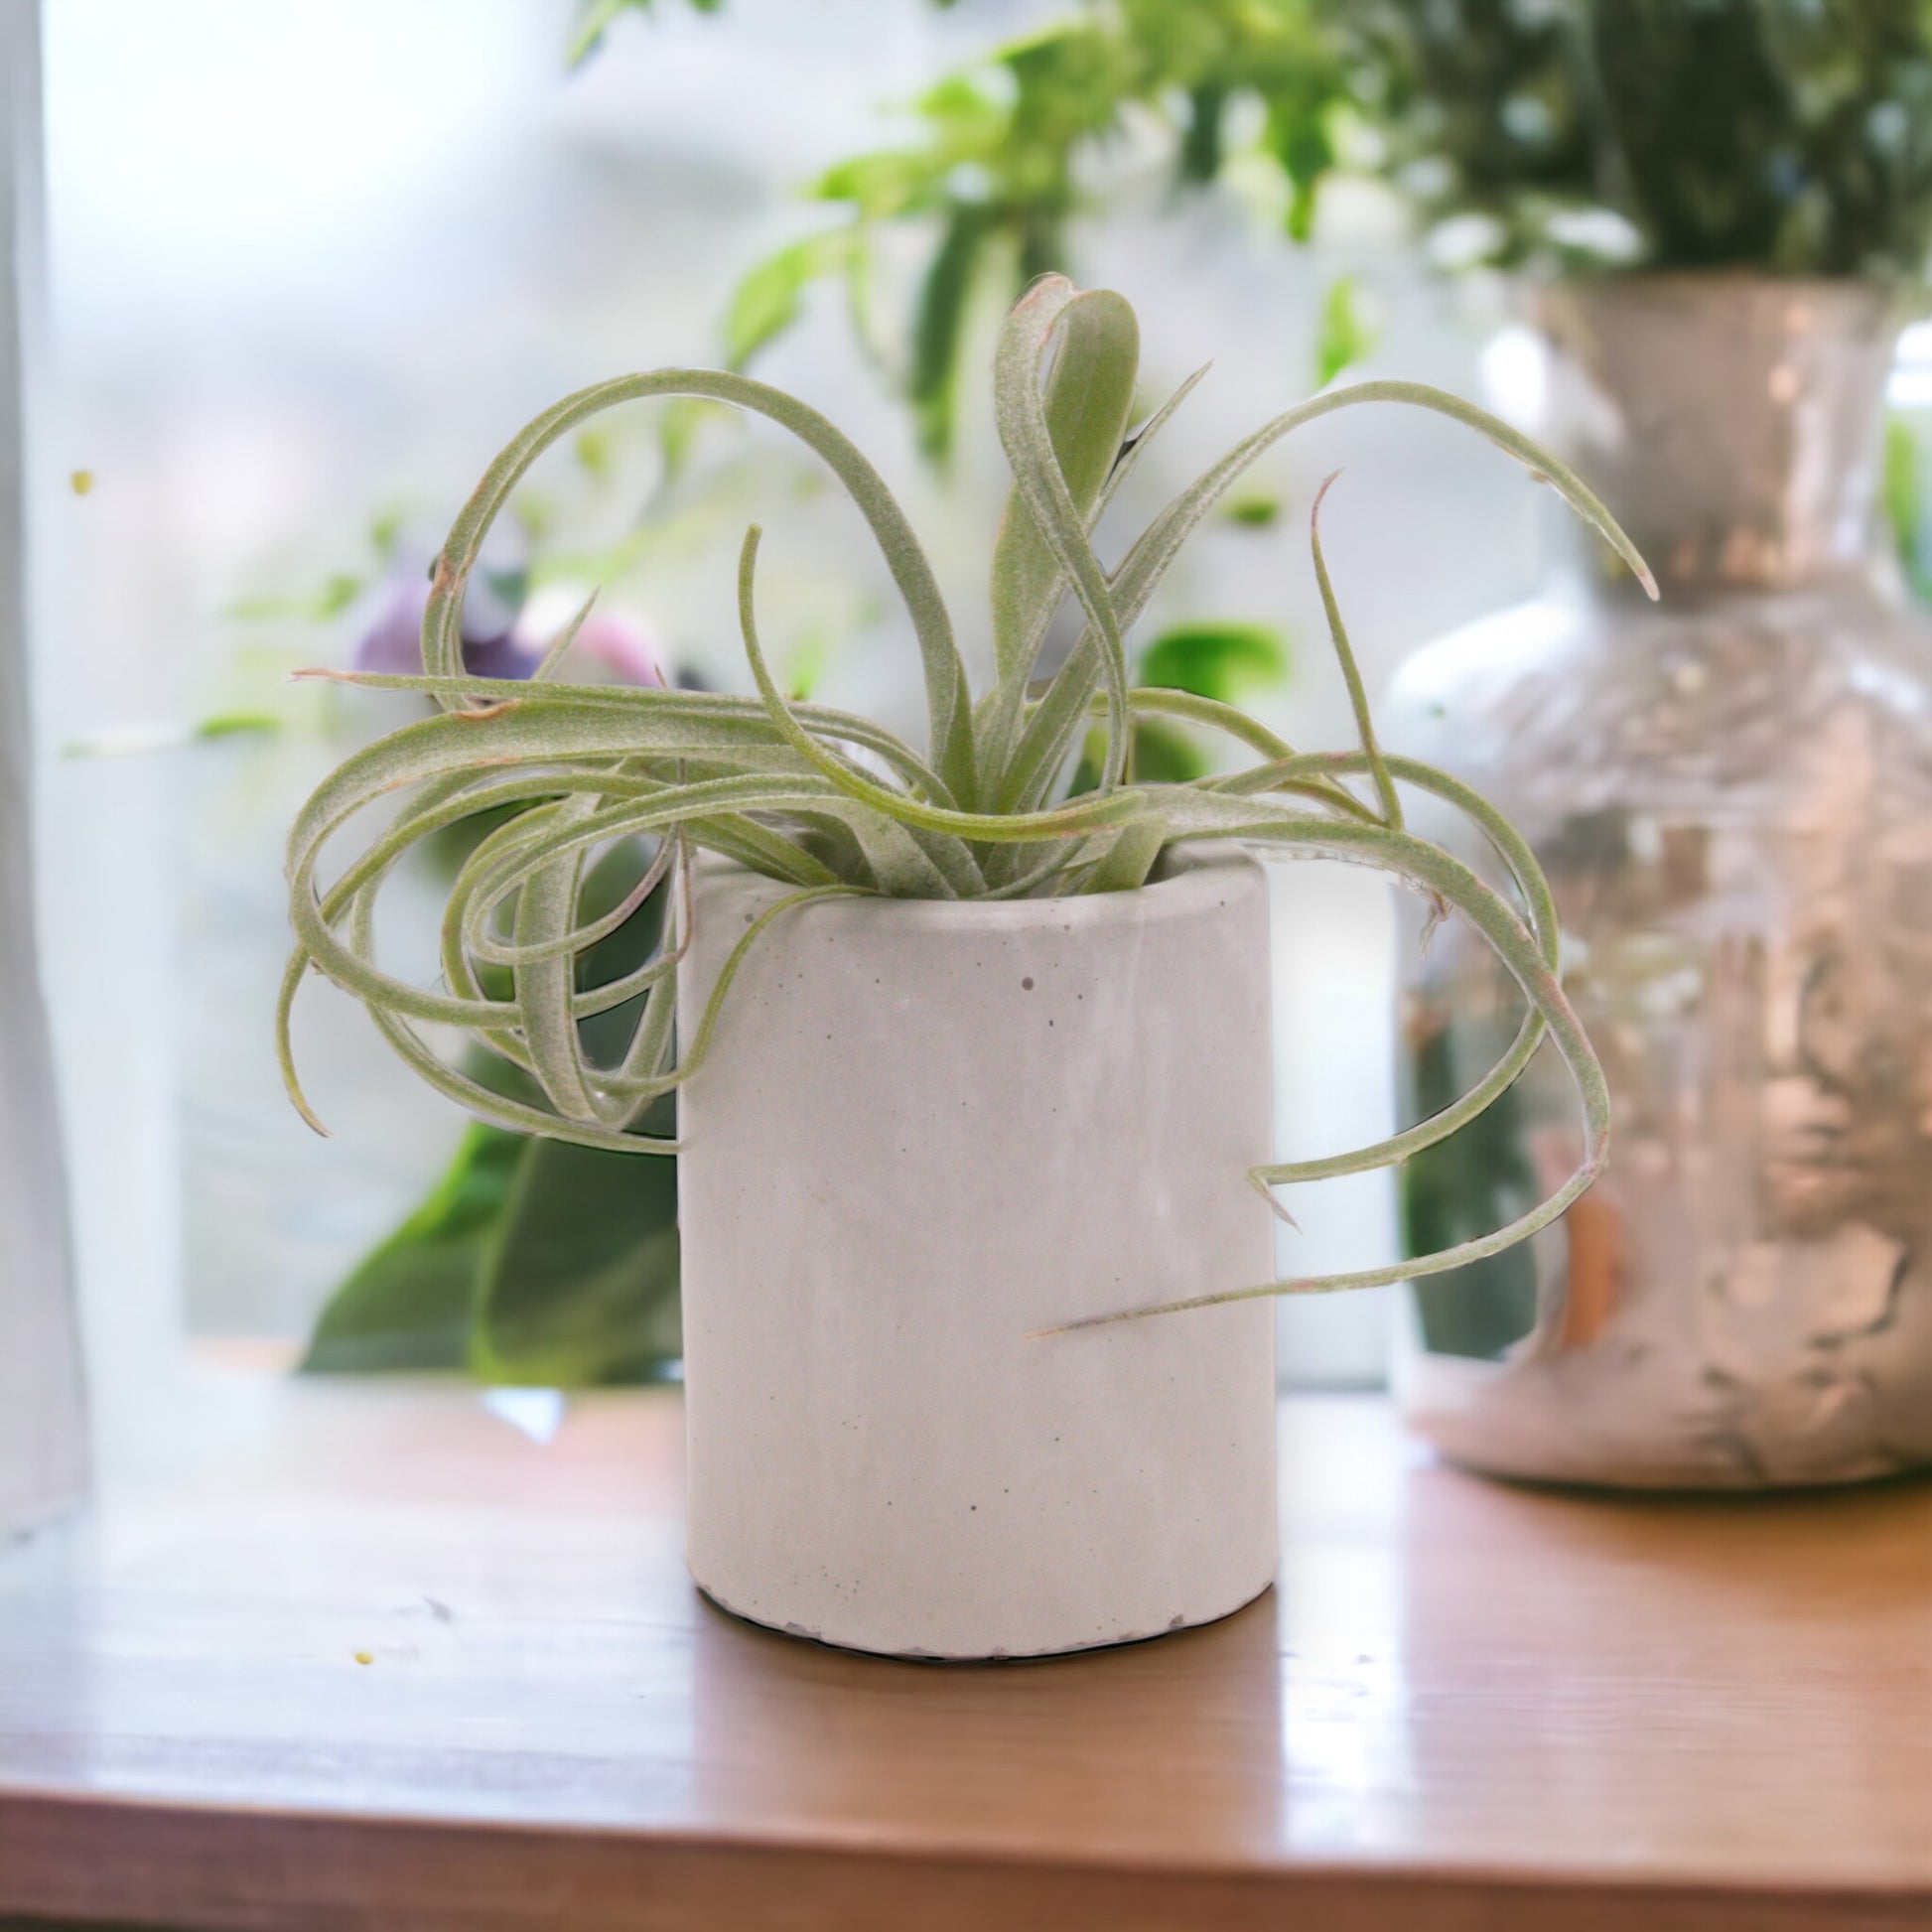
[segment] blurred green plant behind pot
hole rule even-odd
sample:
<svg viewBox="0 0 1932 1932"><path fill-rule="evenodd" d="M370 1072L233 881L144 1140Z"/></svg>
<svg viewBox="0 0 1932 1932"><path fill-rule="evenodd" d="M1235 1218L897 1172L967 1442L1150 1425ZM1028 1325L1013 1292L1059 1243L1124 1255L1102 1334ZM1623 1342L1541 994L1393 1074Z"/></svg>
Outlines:
<svg viewBox="0 0 1932 1932"><path fill-rule="evenodd" d="M1300 242L1314 234L1322 190L1341 178L1373 183L1401 204L1439 264L1531 270L1749 268L1796 275L1920 277L1932 231L1932 8L1916 0L1094 0L941 77L913 105L913 138L839 162L807 190L845 217L766 256L742 281L726 324L726 351L741 365L798 317L803 288L824 276L844 278L857 327L900 382L929 454L948 450L964 321L981 279L1002 281L1004 298L1045 270L1073 267L1069 223L1106 207L1110 169L1136 148L1164 154L1177 197L1224 177L1272 176L1284 233ZM887 231L910 228L920 237L913 293L897 343L878 324ZM1365 328L1344 281L1325 318L1321 380L1358 352Z"/></svg>
<svg viewBox="0 0 1932 1932"><path fill-rule="evenodd" d="M449 1169L423 1204L341 1284L319 1320L302 1365L311 1372L459 1369L490 1382L571 1386L652 1379L680 1355L675 1168L474 1124L467 1128ZM578 963L583 984L620 976L642 964L658 943L667 911L660 891ZM633 839L605 854L587 880L584 903L594 917L612 911L643 883L651 855ZM588 1051L608 1058L636 1025L640 999L579 1023ZM523 1097L529 1076L500 1057L476 1048L465 1070L493 1089ZM667 1095L645 1119L648 1132L675 1134L674 1099ZM474 834L448 856L459 862L490 827L465 821Z"/></svg>

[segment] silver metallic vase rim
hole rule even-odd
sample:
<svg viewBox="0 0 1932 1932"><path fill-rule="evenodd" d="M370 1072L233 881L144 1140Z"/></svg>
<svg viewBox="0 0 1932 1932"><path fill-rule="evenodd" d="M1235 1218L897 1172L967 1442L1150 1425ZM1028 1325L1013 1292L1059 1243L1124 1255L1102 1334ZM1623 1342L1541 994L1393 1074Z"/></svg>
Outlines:
<svg viewBox="0 0 1932 1932"><path fill-rule="evenodd" d="M1729 272L1604 275L1562 280L1536 290L1533 313L1553 351L1547 427L1630 530L1668 596L1786 590L1864 567L1881 474L1883 393L1906 311L1901 292L1879 281L1791 278Z"/></svg>

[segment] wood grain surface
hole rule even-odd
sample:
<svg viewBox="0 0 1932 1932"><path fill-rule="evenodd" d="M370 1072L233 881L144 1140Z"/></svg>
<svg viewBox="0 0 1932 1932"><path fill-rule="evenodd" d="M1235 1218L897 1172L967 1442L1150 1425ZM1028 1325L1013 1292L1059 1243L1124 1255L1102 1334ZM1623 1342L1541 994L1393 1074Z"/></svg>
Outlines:
<svg viewBox="0 0 1932 1932"><path fill-rule="evenodd" d="M680 1557L680 1406L672 1391L575 1401L552 1440L536 1442L455 1387L284 1383L205 1377L200 1425L212 1447L195 1477L107 1498L92 1517L0 1554L0 1917L207 1928L1509 1928L1714 1932L1932 1925L1932 1484L1897 1484L1826 1496L1633 1503L1500 1487L1427 1462L1376 1400L1296 1398L1283 1408L1284 1565L1276 1592L1216 1627L1056 1662L945 1668L851 1657L739 1624L695 1595Z"/></svg>

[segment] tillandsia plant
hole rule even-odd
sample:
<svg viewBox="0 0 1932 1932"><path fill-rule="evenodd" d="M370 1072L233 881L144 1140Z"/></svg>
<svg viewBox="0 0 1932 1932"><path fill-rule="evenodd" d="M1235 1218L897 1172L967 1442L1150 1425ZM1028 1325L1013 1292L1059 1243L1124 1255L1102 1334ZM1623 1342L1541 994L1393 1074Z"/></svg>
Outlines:
<svg viewBox="0 0 1932 1932"><path fill-rule="evenodd" d="M1264 1295L1367 1286L1466 1265L1546 1227L1589 1186L1607 1157L1608 1100L1601 1069L1560 987L1557 921L1547 883L1522 839L1483 799L1433 766L1381 754L1320 546L1317 503L1311 541L1318 585L1360 735L1355 750L1302 754L1237 707L1191 693L1130 686L1124 640L1188 535L1257 457L1303 423L1366 402L1408 403L1471 426L1555 486L1653 592L1649 571L1597 498L1563 465L1494 417L1427 385L1385 380L1330 390L1261 426L1160 511L1110 572L1092 548L1094 524L1199 374L1136 430L1131 423L1140 337L1127 301L1053 276L1037 282L1010 312L995 355L994 411L1015 481L992 560L991 685L977 696L919 540L874 468L836 428L795 397L740 374L679 368L618 378L571 395L524 428L490 467L438 556L423 625L421 675L319 672L375 688L428 693L441 709L345 759L297 815L287 861L296 943L279 1001L278 1047L291 1098L316 1127L291 1055L290 1009L311 968L357 997L405 1063L486 1123L567 1143L661 1159L679 1153L676 1138L645 1129L646 1111L697 1071L729 1011L738 966L793 908L839 894L981 901L1136 891L1178 846L1233 840L1265 856L1338 859L1381 868L1473 927L1520 984L1528 1007L1516 1039L1484 1079L1433 1118L1356 1152L1252 1171L1272 1204L1275 1186L1397 1164L1463 1127L1510 1087L1547 1035L1575 1078L1584 1120L1582 1161L1561 1188L1508 1225L1422 1260L1325 1277L1245 1285L1133 1314ZM726 402L782 426L825 461L866 519L906 608L922 656L930 740L924 755L866 717L787 699L770 672L757 623L757 527L742 549L738 607L755 696L562 683L553 674L577 625L559 637L531 680L507 681L466 670L460 645L463 597L485 535L512 487L545 449L602 411L637 399L694 396ZM375 956L376 901L385 881L417 842L482 813L494 815L451 887L441 930L442 985L428 988L390 973ZM744 930L703 1010L674 1028L677 965L692 928L691 867L695 853L711 852L792 888ZM1142 715L1222 734L1255 756L1232 773L1154 783L1129 770L1133 724ZM1521 910L1403 821L1402 785L1444 798L1480 827L1520 894ZM643 961L600 981L581 962L635 917L663 884L679 908ZM598 854L631 838L653 842L651 865L619 903L598 911L585 891ZM457 1027L521 1075L528 1098L445 1062L422 1028ZM401 793L409 797L345 870L324 883L324 849L353 818ZM1070 593L1086 626L1050 677L1035 678L1048 621ZM587 1024L635 1002L636 1020L620 1051L594 1058ZM1069 797L1067 770L1096 717L1103 736L1091 789Z"/></svg>

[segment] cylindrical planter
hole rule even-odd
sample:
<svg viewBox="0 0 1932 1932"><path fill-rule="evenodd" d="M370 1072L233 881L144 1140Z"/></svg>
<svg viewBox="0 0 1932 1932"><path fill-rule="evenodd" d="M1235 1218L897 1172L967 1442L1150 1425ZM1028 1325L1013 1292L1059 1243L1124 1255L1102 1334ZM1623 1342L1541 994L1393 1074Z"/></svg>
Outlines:
<svg viewBox="0 0 1932 1932"><path fill-rule="evenodd" d="M1453 769L1513 819L1546 866L1563 923L1567 989L1601 1054L1614 1105L1611 1169L1557 1229L1418 1291L1401 1388L1413 1423L1455 1459L1511 1475L1640 1486L1747 1487L1859 1480L1932 1462L1932 629L1898 600L1870 532L1896 311L1889 291L1865 284L1688 275L1610 277L1547 294L1555 433L1646 552L1664 591L1660 605L1574 564L1533 601L1431 645L1404 666L1383 721L1389 742ZM1497 1226L1557 1183L1574 1158L1573 1101L1558 1067L1538 1064L1478 1123L1408 1165L1402 1181L1411 1253ZM1518 1022L1517 995L1451 921L1427 951L1406 946L1405 1057L1412 1118L1435 1112L1494 1063Z"/></svg>
<svg viewBox="0 0 1932 1932"><path fill-rule="evenodd" d="M833 897L786 911L758 937L727 993L709 1054L680 1093L680 1185L688 1443L688 1558L695 1581L722 1606L759 1623L861 1650L948 1660L1041 1655L1142 1638L1225 1616L1267 1588L1277 1561L1273 1302L1259 1301L1051 1334L1067 1322L1273 1278L1272 1215L1245 1177L1271 1142L1269 943L1265 877L1250 859L1220 852L1182 864L1138 893L977 903ZM746 872L701 865L678 998L689 1031L746 925L788 889Z"/></svg>

